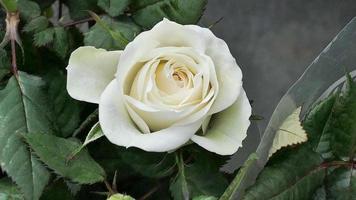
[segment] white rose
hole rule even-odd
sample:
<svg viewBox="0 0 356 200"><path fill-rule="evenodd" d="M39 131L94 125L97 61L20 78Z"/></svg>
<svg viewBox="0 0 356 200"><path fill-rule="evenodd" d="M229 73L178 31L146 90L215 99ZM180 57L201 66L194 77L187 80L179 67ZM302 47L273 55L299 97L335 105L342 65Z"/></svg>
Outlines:
<svg viewBox="0 0 356 200"><path fill-rule="evenodd" d="M191 140L206 149L221 155L231 155L240 147L250 124L251 107L248 99L242 87L242 72L230 52L226 43L217 37L208 29L193 25L181 25L165 19L148 31L143 32L127 45L124 51L108 51L91 47L81 47L72 53L67 69L68 73L67 90L73 98L84 101L99 104L99 122L106 137L114 144L127 147L137 147L147 151L160 152L170 151L178 148Z"/></svg>

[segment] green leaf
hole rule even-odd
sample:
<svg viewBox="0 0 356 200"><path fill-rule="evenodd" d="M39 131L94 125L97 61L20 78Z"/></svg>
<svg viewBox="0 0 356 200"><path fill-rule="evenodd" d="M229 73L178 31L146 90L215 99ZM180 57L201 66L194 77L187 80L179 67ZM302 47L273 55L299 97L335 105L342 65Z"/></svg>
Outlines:
<svg viewBox="0 0 356 200"><path fill-rule="evenodd" d="M53 28L49 28L34 34L34 44L39 47L47 45L53 41L54 37L54 30Z"/></svg>
<svg viewBox="0 0 356 200"><path fill-rule="evenodd" d="M221 196L228 184L226 179L222 175L219 171L219 167L206 152L202 154L192 154L196 156L191 164L188 165L184 164L183 158L181 155L176 157L176 161L178 166L178 173L177 177L173 178L171 182L170 189L172 195L175 200L188 199L194 197L203 195L206 196Z"/></svg>
<svg viewBox="0 0 356 200"><path fill-rule="evenodd" d="M270 162L260 174L256 182L252 187L248 189L242 200L267 200L271 199L275 200L280 199L310 199L317 188L318 188L322 185L325 174L325 168L319 167L323 160L319 155L311 150L307 145L301 145L298 149L289 148L276 153L269 162Z"/></svg>
<svg viewBox="0 0 356 200"><path fill-rule="evenodd" d="M193 200L217 200L217 198L216 197L208 196L197 196L199 197L194 197Z"/></svg>
<svg viewBox="0 0 356 200"><path fill-rule="evenodd" d="M125 151L121 153L122 160L127 164L131 166L135 171L147 177L156 178L160 178L168 176L173 172L175 164L174 155L166 153L156 153L146 152L136 148L132 148Z"/></svg>
<svg viewBox="0 0 356 200"><path fill-rule="evenodd" d="M86 138L83 144L84 146L100 138L104 135L100 126L99 122L97 122L91 129L86 137Z"/></svg>
<svg viewBox="0 0 356 200"><path fill-rule="evenodd" d="M131 1L132 0L98 0L98 6L100 7L107 12L110 16L115 17L116 17L124 13L125 10L129 5Z"/></svg>
<svg viewBox="0 0 356 200"><path fill-rule="evenodd" d="M81 145L77 142L71 140L58 137L51 135L44 134L38 133L32 133L24 136L27 142L43 162L47 165L57 173L64 177L68 178L72 181L83 184L90 184L103 181L105 177L105 173L101 166L94 161L90 156L87 151L84 150L79 153L74 160L69 161L71 162L66 162L67 157L77 148Z"/></svg>
<svg viewBox="0 0 356 200"><path fill-rule="evenodd" d="M132 6L138 9L133 13L133 18L136 23L143 27L148 29L153 27L157 23L163 19L164 17L177 22L181 24L196 24L199 20L202 15L208 0L178 0L180 1L174 0L144 0L140 1L134 1Z"/></svg>
<svg viewBox="0 0 356 200"><path fill-rule="evenodd" d="M98 10L97 4L97 0L65 0L64 3L68 6L70 15L73 20L76 20L84 18L89 16L87 11L94 11L94 12Z"/></svg>
<svg viewBox="0 0 356 200"><path fill-rule="evenodd" d="M308 145L310 145L313 150L321 154L324 159L328 159L332 157L332 154L330 146L330 137L332 133L328 130L329 123L327 123L330 117L332 109L336 100L337 94L332 94L327 98L316 105L311 109L303 123L304 128L308 135Z"/></svg>
<svg viewBox="0 0 356 200"><path fill-rule="evenodd" d="M99 122L97 122L91 129L86 137L86 138L83 144L71 153L71 154L68 159L71 159L79 153L85 146L94 141L100 138L104 135L101 129Z"/></svg>
<svg viewBox="0 0 356 200"><path fill-rule="evenodd" d="M53 48L56 53L63 59L68 55L69 49L69 43L70 45L69 38L69 34L67 30L66 30L62 27L55 27L54 29L54 33Z"/></svg>
<svg viewBox="0 0 356 200"><path fill-rule="evenodd" d="M9 58L6 51L4 49L0 48L0 80L2 80L8 73L9 75L10 69L10 63Z"/></svg>
<svg viewBox="0 0 356 200"><path fill-rule="evenodd" d="M252 165L258 158L256 154L254 153L252 154L251 154L245 162L242 168L241 168L232 182L225 191L223 195L218 199L221 200L232 200L234 199L234 195L238 189L242 181L246 176L247 172Z"/></svg>
<svg viewBox="0 0 356 200"><path fill-rule="evenodd" d="M317 189L312 198L312 200L326 200L326 192L324 186L320 187L319 189Z"/></svg>
<svg viewBox="0 0 356 200"><path fill-rule="evenodd" d="M99 23L90 28L89 32L85 33L84 44L87 46L94 46L97 48L103 48L107 50L113 50L124 49L126 43L121 41L121 39L116 39L117 36L124 37L127 41L131 41L140 32L140 28L127 18L123 18L119 20L115 20L105 15L101 20L104 24L105 28Z"/></svg>
<svg viewBox="0 0 356 200"><path fill-rule="evenodd" d="M29 21L35 18L40 16L41 15L41 11L39 5L35 2L28 0L17 0L18 4L18 7L20 14L24 20Z"/></svg>
<svg viewBox="0 0 356 200"><path fill-rule="evenodd" d="M50 7L56 0L33 0L38 4L39 4L42 9Z"/></svg>
<svg viewBox="0 0 356 200"><path fill-rule="evenodd" d="M16 12L17 10L17 1L15 0L0 0L0 4L5 8L7 12Z"/></svg>
<svg viewBox="0 0 356 200"><path fill-rule="evenodd" d="M327 197L327 199L341 200L356 199L356 170L351 167L352 168L348 167L348 168L344 167L338 168L333 171L330 175L328 175L326 183L327 187L327 193L326 191Z"/></svg>
<svg viewBox="0 0 356 200"><path fill-rule="evenodd" d="M49 179L49 173L46 169L31 152L21 138L21 134L30 135L30 132L38 132L51 133L53 129L51 118L48 116L49 110L47 106L48 99L45 97L44 82L39 78L19 71L18 77L12 77L9 81L4 89L0 91L0 162L1 166L20 188L27 199L39 199L42 192Z"/></svg>
<svg viewBox="0 0 356 200"><path fill-rule="evenodd" d="M74 200L74 198L70 191L64 182L60 180L58 180L56 181L47 187L47 188L44 192L43 197L42 195L41 200Z"/></svg>
<svg viewBox="0 0 356 200"><path fill-rule="evenodd" d="M73 132L78 126L80 122L80 117L81 107L80 103L69 96L66 89L66 75L62 72L58 70L51 70L44 76L44 80L47 82L48 88L48 93L49 103L52 107L52 112L53 118L56 124L57 131L59 136L66 137L70 136Z"/></svg>
<svg viewBox="0 0 356 200"><path fill-rule="evenodd" d="M25 25L24 30L26 32L39 32L44 30L48 27L49 23L48 19L47 18L43 16L40 16L33 19L28 23Z"/></svg>
<svg viewBox="0 0 356 200"><path fill-rule="evenodd" d="M20 191L15 184L12 183L10 179L6 178L2 178L1 180L0 178L0 199L3 200L24 200L23 194Z"/></svg>
<svg viewBox="0 0 356 200"><path fill-rule="evenodd" d="M331 133L330 144L334 155L343 160L353 160L356 149L356 83L353 82L349 75L346 83L346 89L343 91L341 93L337 99L333 108L333 111L328 122L330 124L325 131Z"/></svg>

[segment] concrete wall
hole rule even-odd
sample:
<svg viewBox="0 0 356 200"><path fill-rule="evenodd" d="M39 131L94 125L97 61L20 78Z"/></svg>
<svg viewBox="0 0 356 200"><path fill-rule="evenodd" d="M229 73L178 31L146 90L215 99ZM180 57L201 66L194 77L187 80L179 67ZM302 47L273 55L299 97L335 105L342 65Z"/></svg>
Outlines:
<svg viewBox="0 0 356 200"><path fill-rule="evenodd" d="M302 73L305 69L322 50L332 39L356 14L356 0L209 0L206 12L201 21L203 25L207 26L222 17L225 18L212 28L213 32L227 42L232 52L243 71L244 75L244 86L250 99L254 100L253 106L255 114L261 115L266 118L263 122L259 123L261 129L263 129L280 98Z"/></svg>

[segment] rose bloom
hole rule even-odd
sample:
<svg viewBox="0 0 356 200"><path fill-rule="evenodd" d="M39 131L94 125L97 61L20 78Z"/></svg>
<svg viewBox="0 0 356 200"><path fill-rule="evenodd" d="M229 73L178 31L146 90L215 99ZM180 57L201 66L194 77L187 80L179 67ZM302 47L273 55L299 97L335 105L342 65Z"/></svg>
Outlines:
<svg viewBox="0 0 356 200"><path fill-rule="evenodd" d="M223 155L229 155L234 153L241 147L250 123L251 107L245 92L242 87L242 73L225 42L217 37L208 29L193 25L183 25L164 19L150 30L141 33L121 51L108 51L91 47L81 47L74 51L69 60L68 70L67 90L72 97L78 100L99 104L99 122L106 137L113 143L120 146L140 148L147 151L158 152L172 151L191 141L212 152Z"/></svg>

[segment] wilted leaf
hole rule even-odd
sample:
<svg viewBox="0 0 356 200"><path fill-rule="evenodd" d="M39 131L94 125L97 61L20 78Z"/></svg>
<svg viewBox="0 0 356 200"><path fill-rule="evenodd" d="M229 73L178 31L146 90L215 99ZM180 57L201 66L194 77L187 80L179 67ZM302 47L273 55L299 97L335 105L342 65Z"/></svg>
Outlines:
<svg viewBox="0 0 356 200"><path fill-rule="evenodd" d="M299 118L301 110L301 107L298 107L292 114L288 116L282 124L277 131L271 148L269 152L269 157L283 147L287 146L301 143L307 141L308 138L306 133L302 126Z"/></svg>
<svg viewBox="0 0 356 200"><path fill-rule="evenodd" d="M32 133L24 136L27 142L43 162L47 165L57 173L64 177L68 178L73 181L78 183L85 184L91 184L97 182L103 181L105 177L105 173L101 166L94 161L90 156L86 150L81 151L76 157L76 158L68 162L67 161L67 157L77 148L81 145L77 142L71 140L58 137L52 135L37 133Z"/></svg>
<svg viewBox="0 0 356 200"><path fill-rule="evenodd" d="M49 173L46 169L31 152L28 147L21 138L21 134L30 135L32 131L41 132L49 134L53 131L52 120L48 115L49 111L47 104L48 100L45 95L44 82L39 78L19 71L18 77L12 77L9 81L4 89L0 91L0 160L1 166L20 188L27 199L39 199L45 186L49 179Z"/></svg>

